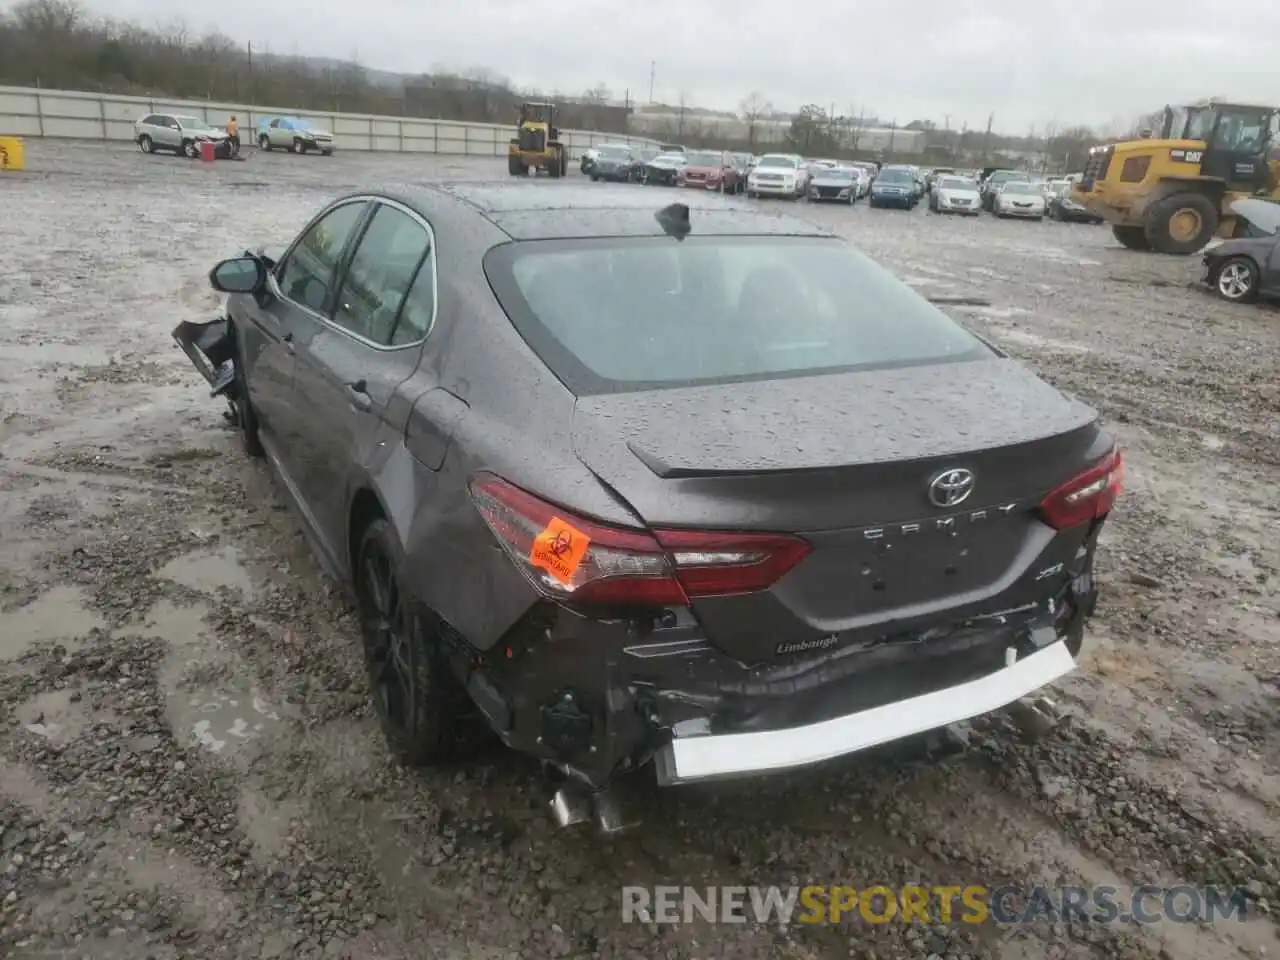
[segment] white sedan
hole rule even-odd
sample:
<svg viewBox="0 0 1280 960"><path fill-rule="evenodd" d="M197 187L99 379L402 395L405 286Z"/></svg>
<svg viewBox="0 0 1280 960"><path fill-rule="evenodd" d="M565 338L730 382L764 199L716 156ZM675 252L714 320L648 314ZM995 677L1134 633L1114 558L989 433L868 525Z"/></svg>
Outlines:
<svg viewBox="0 0 1280 960"><path fill-rule="evenodd" d="M998 217L1017 217L1041 220L1045 217L1046 207L1043 188L1040 184L1021 181L1010 181L1001 185L992 210Z"/></svg>
<svg viewBox="0 0 1280 960"><path fill-rule="evenodd" d="M945 213L953 213L976 216L981 213L981 195L976 181L961 177L944 175L938 178L930 195L929 205L932 212Z"/></svg>

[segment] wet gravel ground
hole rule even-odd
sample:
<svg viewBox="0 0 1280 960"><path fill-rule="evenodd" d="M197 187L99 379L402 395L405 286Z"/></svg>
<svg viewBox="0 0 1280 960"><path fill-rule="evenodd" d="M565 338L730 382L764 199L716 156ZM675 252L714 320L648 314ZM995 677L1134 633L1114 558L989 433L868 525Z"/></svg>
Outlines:
<svg viewBox="0 0 1280 960"><path fill-rule="evenodd" d="M344 155L331 158L260 155L211 167L113 146L29 143L29 173L0 178L0 953L17 958L523 957L750 958L1209 958L1280 955L1272 911L1280 901L1280 545L1280 311L1227 305L1195 287L1199 262L1123 251L1105 228L796 204L796 215L834 226L923 291L990 301L953 314L1101 410L1128 450L1128 488L1099 553L1101 601L1081 670L1053 693L1062 722L1036 736L1007 714L991 718L952 763L912 765L891 753L748 786L645 791L643 828L609 842L552 828L536 768L507 753L485 752L463 767L409 772L388 762L368 704L350 610L318 571L263 467L242 457L220 409L168 336L177 320L208 317L220 306L205 282L209 265L248 246L279 250L317 206L339 190L376 180L502 177L501 161ZM1251 898L1247 920L1202 924L870 924L859 918L826 927L621 923L619 888L627 884L916 883L1239 884Z"/></svg>

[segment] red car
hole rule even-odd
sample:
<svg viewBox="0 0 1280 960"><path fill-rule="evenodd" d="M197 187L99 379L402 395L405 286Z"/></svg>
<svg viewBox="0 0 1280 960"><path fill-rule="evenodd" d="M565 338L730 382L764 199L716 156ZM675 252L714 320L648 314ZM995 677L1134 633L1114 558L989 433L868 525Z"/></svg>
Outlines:
<svg viewBox="0 0 1280 960"><path fill-rule="evenodd" d="M687 163L680 174L679 185L687 187L734 194L744 192L745 181L728 153L720 151L693 151L687 153Z"/></svg>

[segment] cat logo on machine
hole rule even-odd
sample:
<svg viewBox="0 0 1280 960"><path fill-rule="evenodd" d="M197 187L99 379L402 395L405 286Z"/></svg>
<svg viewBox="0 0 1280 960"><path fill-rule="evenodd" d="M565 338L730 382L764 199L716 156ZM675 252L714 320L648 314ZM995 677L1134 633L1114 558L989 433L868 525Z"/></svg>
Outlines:
<svg viewBox="0 0 1280 960"><path fill-rule="evenodd" d="M1171 160L1197 164L1201 163L1203 158L1203 151L1199 150L1192 150L1176 149L1170 151L1170 158Z"/></svg>

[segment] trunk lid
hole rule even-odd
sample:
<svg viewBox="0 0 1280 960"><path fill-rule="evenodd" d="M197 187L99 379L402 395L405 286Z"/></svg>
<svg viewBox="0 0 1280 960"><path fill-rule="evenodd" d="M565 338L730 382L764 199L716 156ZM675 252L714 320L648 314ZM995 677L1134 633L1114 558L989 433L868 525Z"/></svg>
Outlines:
<svg viewBox="0 0 1280 960"><path fill-rule="evenodd" d="M888 622L924 617L998 596L1041 554L1055 534L1032 513L1042 496L1098 456L1095 411L1066 397L1012 360L996 357L972 362L582 397L574 414L574 446L577 457L653 526L798 533L811 542L813 552L767 593L695 602L695 611L712 641L746 661L766 660L787 646L837 634L884 633ZM951 470L970 471L971 492L956 502L932 482Z"/></svg>

